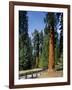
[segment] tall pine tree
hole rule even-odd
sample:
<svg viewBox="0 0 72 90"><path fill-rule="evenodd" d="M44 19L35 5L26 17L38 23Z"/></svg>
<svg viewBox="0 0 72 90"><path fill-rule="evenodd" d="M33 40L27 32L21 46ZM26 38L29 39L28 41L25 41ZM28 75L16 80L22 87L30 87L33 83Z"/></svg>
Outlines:
<svg viewBox="0 0 72 90"><path fill-rule="evenodd" d="M30 39L28 33L28 21L27 12L25 11L19 11L19 70L21 70L30 69L31 67L31 63L32 57L31 59L32 55L31 57L32 50L31 52L31 46Z"/></svg>

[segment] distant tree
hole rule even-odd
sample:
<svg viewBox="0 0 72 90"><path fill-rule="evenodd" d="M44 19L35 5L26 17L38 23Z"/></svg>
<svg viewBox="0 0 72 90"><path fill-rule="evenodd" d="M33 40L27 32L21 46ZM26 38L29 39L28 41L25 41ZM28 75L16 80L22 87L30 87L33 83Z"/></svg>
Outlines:
<svg viewBox="0 0 72 90"><path fill-rule="evenodd" d="M33 33L33 50L36 62L36 66L35 64L36 68L38 68L39 62L39 33L35 28L35 31Z"/></svg>
<svg viewBox="0 0 72 90"><path fill-rule="evenodd" d="M43 31L41 29L41 32L39 34L39 54L41 55L42 54L43 42Z"/></svg>
<svg viewBox="0 0 72 90"><path fill-rule="evenodd" d="M39 67L46 68L44 67L48 67L48 50L49 42L48 44L49 40L48 41L49 37L48 29L47 24L44 29L43 40L42 48L42 52L40 56L40 60Z"/></svg>
<svg viewBox="0 0 72 90"><path fill-rule="evenodd" d="M60 29L59 27L60 31L60 36L59 49L59 59L63 53L63 13L61 13L60 18Z"/></svg>

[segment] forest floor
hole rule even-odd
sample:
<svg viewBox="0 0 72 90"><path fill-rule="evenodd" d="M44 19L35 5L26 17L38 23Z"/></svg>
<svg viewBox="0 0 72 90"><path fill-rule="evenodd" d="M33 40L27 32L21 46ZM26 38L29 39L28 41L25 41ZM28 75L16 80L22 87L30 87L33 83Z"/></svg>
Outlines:
<svg viewBox="0 0 72 90"><path fill-rule="evenodd" d="M42 78L55 77L62 77L63 75L63 69L62 65L55 65L55 70L53 71L48 71L48 69L41 72L39 77L37 78Z"/></svg>
<svg viewBox="0 0 72 90"><path fill-rule="evenodd" d="M55 70L51 71L50 71L47 69L43 70L40 68L33 69L29 70L21 71L18 73L23 74L25 75L20 76L20 79L24 79L27 78L25 79L36 78L46 78L50 77L48 78L53 77L62 77L63 75L63 66L61 65L55 65ZM42 70L42 71L41 72L41 70ZM38 71L39 71L39 72L38 73ZM34 74L34 72L35 72L35 73ZM26 75L26 73L27 73L27 74Z"/></svg>
<svg viewBox="0 0 72 90"><path fill-rule="evenodd" d="M62 70L58 71L51 71L51 72L47 70L44 71L43 70L38 78L42 78L55 77L62 77L63 75L63 71Z"/></svg>
<svg viewBox="0 0 72 90"><path fill-rule="evenodd" d="M41 72L37 73L39 74L34 73L33 76L33 78L49 78L58 77L62 77L63 75L63 70L55 71L49 71L47 70L49 69L45 70ZM32 74L30 74L26 76L28 77L26 78L25 77L25 75L23 76L18 77L21 79L31 79L32 79Z"/></svg>

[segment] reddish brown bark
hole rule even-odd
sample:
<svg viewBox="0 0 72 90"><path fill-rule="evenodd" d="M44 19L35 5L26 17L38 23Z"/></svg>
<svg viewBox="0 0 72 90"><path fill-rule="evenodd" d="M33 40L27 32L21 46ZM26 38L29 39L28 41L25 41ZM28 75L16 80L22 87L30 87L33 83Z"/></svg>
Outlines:
<svg viewBox="0 0 72 90"><path fill-rule="evenodd" d="M48 66L48 71L54 71L55 62L54 55L54 30L51 29L50 31L50 35L49 48L49 58L48 61L49 59Z"/></svg>

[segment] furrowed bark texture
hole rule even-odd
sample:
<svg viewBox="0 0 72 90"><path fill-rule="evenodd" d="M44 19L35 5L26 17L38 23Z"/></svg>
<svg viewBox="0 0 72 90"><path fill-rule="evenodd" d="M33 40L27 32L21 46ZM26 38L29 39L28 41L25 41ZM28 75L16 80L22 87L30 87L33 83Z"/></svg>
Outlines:
<svg viewBox="0 0 72 90"><path fill-rule="evenodd" d="M50 71L54 69L55 64L55 60L54 55L55 57L54 52L54 30L50 30L50 35L49 48L49 59L48 70Z"/></svg>

